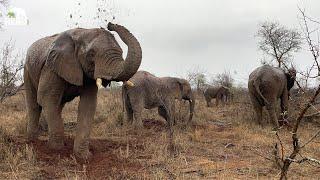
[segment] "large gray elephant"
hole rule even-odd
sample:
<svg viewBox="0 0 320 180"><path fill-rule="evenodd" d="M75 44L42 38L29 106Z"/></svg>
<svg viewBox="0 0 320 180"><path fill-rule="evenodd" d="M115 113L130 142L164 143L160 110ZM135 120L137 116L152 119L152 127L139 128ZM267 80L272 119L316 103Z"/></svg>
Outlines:
<svg viewBox="0 0 320 180"><path fill-rule="evenodd" d="M160 78L155 76L148 72L144 71L138 71L130 80L130 82L134 83L134 87L126 85L123 85L123 99L127 117L128 122L133 122L134 117L138 126L142 126L141 112L144 108L149 109L156 108L157 106L159 115L163 117L168 123L168 128L174 123L175 99L181 100L185 100L189 101L190 109L189 122L192 120L194 109L195 102L191 87L187 80L179 78L171 77L164 77Z"/></svg>
<svg viewBox="0 0 320 180"><path fill-rule="evenodd" d="M231 96L232 96L230 89L230 88L223 86L219 86L215 87L209 86L204 92L203 91L204 95L207 105L207 107L210 107L211 105L211 101L212 99L216 99L216 106L218 106L220 101L224 103L225 103L231 100Z"/></svg>
<svg viewBox="0 0 320 180"><path fill-rule="evenodd" d="M255 111L258 123L262 125L261 118L262 120L262 107L265 106L268 111L270 120L274 123L275 128L279 128L279 124L278 119L276 115L276 108L279 97L281 100L281 109L285 119L287 116L288 106L289 90L293 87L296 76L296 71L293 69L291 69L286 72L279 68L273 67L268 65L264 65L257 68L250 74L248 83L248 87L251 101Z"/></svg>
<svg viewBox="0 0 320 180"><path fill-rule="evenodd" d="M76 158L81 161L88 161L92 155L89 150L89 140L90 132L96 108L97 98L97 86L106 86L112 81L126 81L134 75L140 66L142 55L142 51L139 43L135 37L124 27L116 24L108 23L108 30L102 28L90 29L84 29L80 28L68 30L64 32L40 39L31 45L27 52L26 63L24 67L24 79L26 94L26 101L28 116L27 135L30 140L35 140L38 135L38 126L40 113L43 112L48 123L49 133L49 148L57 150L64 148L64 130L61 112L65 104L80 95L80 100L78 110L78 121L73 150ZM125 61L122 56L122 50L110 31L114 31L118 33L123 42L128 46L128 52Z"/></svg>

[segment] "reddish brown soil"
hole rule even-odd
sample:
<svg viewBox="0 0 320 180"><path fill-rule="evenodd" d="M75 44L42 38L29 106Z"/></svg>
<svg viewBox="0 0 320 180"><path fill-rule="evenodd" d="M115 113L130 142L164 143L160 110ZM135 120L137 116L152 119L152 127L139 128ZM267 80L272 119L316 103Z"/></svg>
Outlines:
<svg viewBox="0 0 320 180"><path fill-rule="evenodd" d="M93 156L90 162L84 166L77 163L73 155L73 145L74 137L69 136L65 137L65 147L61 150L57 151L49 149L47 143L47 136L42 136L37 140L29 143L24 137L20 136L15 137L9 137L8 140L13 143L16 149L20 148L27 144L31 146L34 150L37 161L41 163L41 169L36 178L52 179L53 178L62 178L63 176L60 171L63 166L60 162L63 160L68 163L68 168L72 169L76 172L85 172L86 176L91 179L107 179L111 177L119 179L126 179L134 177L138 174L146 173L146 168L136 160L150 158L147 156L142 156L136 155L137 159L133 160L129 158L120 157L119 152L120 148L124 153L128 145L131 151L136 148L136 151L143 150L143 147L139 141L137 141L143 137L137 137L130 140L129 144L103 139L90 139L90 151L92 152ZM151 136L157 134L157 132L166 130L166 122L153 119L145 119L143 122L144 127L153 131L147 134Z"/></svg>
<svg viewBox="0 0 320 180"><path fill-rule="evenodd" d="M145 119L143 122L143 126L148 129L155 129L153 130L159 131L164 130L166 127L166 122L154 119Z"/></svg>

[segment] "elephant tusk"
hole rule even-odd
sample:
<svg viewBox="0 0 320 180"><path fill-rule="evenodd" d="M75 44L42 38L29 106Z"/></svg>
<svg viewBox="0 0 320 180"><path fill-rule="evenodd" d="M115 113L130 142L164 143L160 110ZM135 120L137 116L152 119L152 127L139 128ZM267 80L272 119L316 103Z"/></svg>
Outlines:
<svg viewBox="0 0 320 180"><path fill-rule="evenodd" d="M134 87L135 86L134 83L128 80L129 81L123 81L124 84L129 86L130 87Z"/></svg>
<svg viewBox="0 0 320 180"><path fill-rule="evenodd" d="M101 78L97 78L96 80L96 84L98 88L98 89L102 89L103 88L102 83L102 79Z"/></svg>

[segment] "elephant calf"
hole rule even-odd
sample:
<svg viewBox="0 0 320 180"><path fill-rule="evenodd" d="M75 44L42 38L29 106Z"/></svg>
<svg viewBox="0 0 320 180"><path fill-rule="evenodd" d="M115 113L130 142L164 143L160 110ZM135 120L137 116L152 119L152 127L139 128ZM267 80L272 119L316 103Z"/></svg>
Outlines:
<svg viewBox="0 0 320 180"><path fill-rule="evenodd" d="M293 87L296 76L296 71L293 69L291 69L286 72L280 68L272 67L268 65L264 65L255 69L249 76L248 87L251 101L253 106L256 113L256 118L261 125L262 113L262 107L265 106L267 108L271 122L273 122L275 127L278 128L279 124L278 119L276 115L276 104L279 98L281 99L281 109L285 119L287 115L288 105L288 98L290 89Z"/></svg>
<svg viewBox="0 0 320 180"><path fill-rule="evenodd" d="M211 100L215 98L216 100L216 107L219 103L219 101L226 102L230 100L231 98L231 92L229 88L224 86L219 86L221 87L209 87L204 91L204 95L207 105L207 107L210 107L211 105Z"/></svg>
<svg viewBox="0 0 320 180"><path fill-rule="evenodd" d="M123 95L123 99L128 121L132 123L134 117L138 126L142 126L141 111L142 113L143 108L150 109L157 107L159 115L163 117L168 123L169 128L174 121L175 99L179 99L180 100L184 99L189 101L190 109L189 121L193 118L194 107L195 101L192 92L190 84L186 80L178 78L170 77L164 77L160 78L155 76L148 72L144 71L139 71L129 80L135 84L132 88L127 85L123 85L122 89Z"/></svg>

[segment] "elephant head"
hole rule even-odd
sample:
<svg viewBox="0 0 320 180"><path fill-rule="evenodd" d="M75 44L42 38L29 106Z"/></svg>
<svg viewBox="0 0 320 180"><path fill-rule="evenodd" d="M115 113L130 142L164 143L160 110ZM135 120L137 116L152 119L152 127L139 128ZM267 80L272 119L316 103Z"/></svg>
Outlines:
<svg viewBox="0 0 320 180"><path fill-rule="evenodd" d="M58 35L49 50L46 63L54 72L71 84L79 86L83 86L87 79L95 79L98 86L104 85L104 86L108 85L111 81L127 81L138 69L140 65L142 57L142 51L139 43L135 37L124 27L116 24L108 23L108 31L102 28L98 29L79 29L81 28L66 31ZM122 56L122 50L110 31L114 31L118 33L123 42L128 46L128 52L125 61Z"/></svg>
<svg viewBox="0 0 320 180"><path fill-rule="evenodd" d="M288 70L289 71L285 73L287 81L287 88L289 92L290 90L294 85L294 84L296 77L296 70L293 68L292 68Z"/></svg>
<svg viewBox="0 0 320 180"><path fill-rule="evenodd" d="M195 101L192 91L191 87L188 81L184 79L176 78L172 78L172 80L173 86L177 87L174 91L176 95L176 98L181 99L188 100L189 102L190 110L189 121L191 121L193 116L194 111Z"/></svg>

